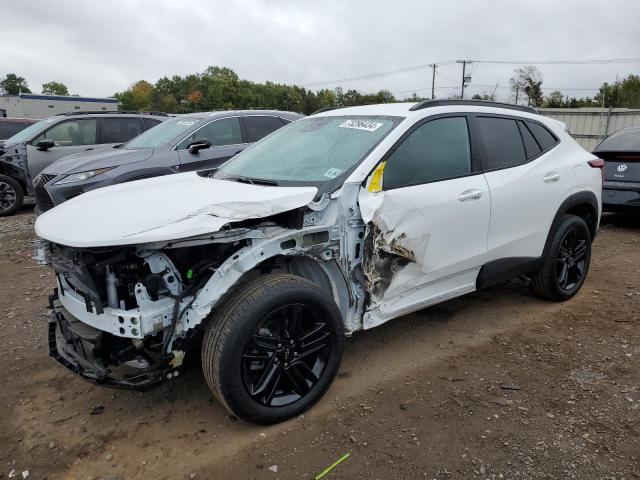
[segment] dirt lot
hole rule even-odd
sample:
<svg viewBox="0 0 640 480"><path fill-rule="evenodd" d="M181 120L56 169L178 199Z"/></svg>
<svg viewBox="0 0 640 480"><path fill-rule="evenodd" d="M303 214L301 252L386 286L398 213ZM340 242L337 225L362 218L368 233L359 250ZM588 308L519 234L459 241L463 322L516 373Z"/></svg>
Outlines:
<svg viewBox="0 0 640 480"><path fill-rule="evenodd" d="M434 307L367 332L361 332L348 341L341 372L325 398L308 414L278 426L261 428L233 419L213 400L198 369L189 370L184 377L145 394L99 388L74 377L47 357L45 328L47 297L54 283L50 270L36 267L30 257L33 216L27 208L18 216L0 219L0 478L97 479L275 479L312 478L347 452L352 455L324 478L336 479L561 478L592 479L640 479L640 221L618 216L606 217L594 249L594 258L588 282L576 298L564 304L551 304L532 297L523 283L513 282Z"/></svg>

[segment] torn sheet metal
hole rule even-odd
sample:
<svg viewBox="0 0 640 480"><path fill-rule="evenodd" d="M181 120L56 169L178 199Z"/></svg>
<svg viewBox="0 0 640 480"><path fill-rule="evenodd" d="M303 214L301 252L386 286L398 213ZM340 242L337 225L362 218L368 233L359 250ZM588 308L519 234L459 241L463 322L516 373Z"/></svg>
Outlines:
<svg viewBox="0 0 640 480"><path fill-rule="evenodd" d="M292 210L306 205L312 201L318 190L314 187L283 187L254 185L202 177L194 172L152 178L111 186L89 192L64 203L38 217L35 226L37 235L53 242L75 247L93 247L138 244L182 239L219 231L225 225L231 222L268 216Z"/></svg>
<svg viewBox="0 0 640 480"><path fill-rule="evenodd" d="M383 193L371 193L363 188L360 193L359 201L363 219L366 223L365 250L363 269L367 282L367 289L370 299L370 305L375 305L387 298L420 284L424 274L421 268L426 257L430 236L427 227L428 223L419 210L412 211L409 215L405 206L394 204L394 198ZM411 232L421 232L421 236L417 237Z"/></svg>

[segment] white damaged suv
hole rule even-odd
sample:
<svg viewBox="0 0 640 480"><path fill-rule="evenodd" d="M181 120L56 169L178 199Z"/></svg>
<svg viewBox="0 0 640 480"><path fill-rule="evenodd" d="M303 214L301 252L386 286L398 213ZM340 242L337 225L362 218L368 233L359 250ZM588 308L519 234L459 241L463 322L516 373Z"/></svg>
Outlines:
<svg viewBox="0 0 640 480"><path fill-rule="evenodd" d="M180 376L185 359L199 357L210 390L229 411L246 421L268 424L294 417L312 406L329 387L340 365L344 337L428 306L521 275L529 275L534 293L557 302L571 298L581 287L589 269L591 246L601 215L602 161L581 149L560 124L528 108L488 102L428 101L416 104L388 104L326 110L294 122L240 153L214 173L186 173L115 185L81 195L41 215L35 224L40 240L37 257L56 271L57 287L50 300L49 349L54 359L83 377L108 386L143 388Z"/></svg>

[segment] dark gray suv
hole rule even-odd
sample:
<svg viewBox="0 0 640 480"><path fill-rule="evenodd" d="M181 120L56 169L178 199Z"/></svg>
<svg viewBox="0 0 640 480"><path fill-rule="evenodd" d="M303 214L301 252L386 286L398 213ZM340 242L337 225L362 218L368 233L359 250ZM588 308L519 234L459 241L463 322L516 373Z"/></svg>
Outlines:
<svg viewBox="0 0 640 480"><path fill-rule="evenodd" d="M596 147L593 153L604 161L604 180L602 196L603 210L608 211L626 211L640 208L640 126L635 126L622 129L612 134Z"/></svg>
<svg viewBox="0 0 640 480"><path fill-rule="evenodd" d="M20 131L0 144L0 216L12 215L22 206L24 195L34 195L34 179L43 169L62 157L104 146L113 146L127 141L170 117L165 114L159 113L116 112L98 111L60 114L38 122Z"/></svg>
<svg viewBox="0 0 640 480"><path fill-rule="evenodd" d="M62 159L47 167L35 181L37 209L40 213L87 191L110 185L157 176L196 170L214 169L249 145L287 124L304 116L297 113L265 110L231 111L205 112L177 116L120 146L75 154Z"/></svg>

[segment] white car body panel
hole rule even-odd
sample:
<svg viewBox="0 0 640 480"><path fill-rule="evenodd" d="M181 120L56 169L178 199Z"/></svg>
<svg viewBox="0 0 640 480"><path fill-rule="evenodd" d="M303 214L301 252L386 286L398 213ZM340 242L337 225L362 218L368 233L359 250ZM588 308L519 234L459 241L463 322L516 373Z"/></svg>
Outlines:
<svg viewBox="0 0 640 480"><path fill-rule="evenodd" d="M364 222L368 225L367 235L373 235L372 251L365 251L366 257L364 269L370 285L371 303L368 310L376 310L381 303L387 304L385 313L378 319L379 323L392 316L391 302L401 309L410 308L414 301L424 306L424 291L414 299L405 296L406 291L429 284L429 294L434 300L452 290L464 287L464 293L469 291L469 276L455 277L456 274L482 265L487 251L487 240L490 215L490 197L487 183L482 173L460 178L372 193L363 188L358 198ZM380 295L373 285L387 284L385 277L392 277ZM372 324L376 324L376 312L369 315ZM380 250L385 252L383 261L376 253ZM396 263L389 259L390 255L396 257ZM447 279L440 288L438 281Z"/></svg>
<svg viewBox="0 0 640 480"><path fill-rule="evenodd" d="M536 257L541 256L554 218L563 201L576 191L584 191L584 188L576 189L577 177L581 177L579 183L593 192L600 203L600 194L597 187L602 183L600 170L589 167L586 162L589 158L565 132L562 124L556 125L551 124L550 127L561 140L559 144L539 157L523 165L485 173L491 193L491 218L489 230L487 262L501 258Z"/></svg>
<svg viewBox="0 0 640 480"><path fill-rule="evenodd" d="M78 248L108 246L131 245L182 239L219 231L225 225L231 222L264 217L303 207L312 201L317 191L316 187L289 187L261 186L202 177L194 172L158 177L106 187L86 193L60 205L38 217L35 226L37 236L56 243Z"/></svg>

